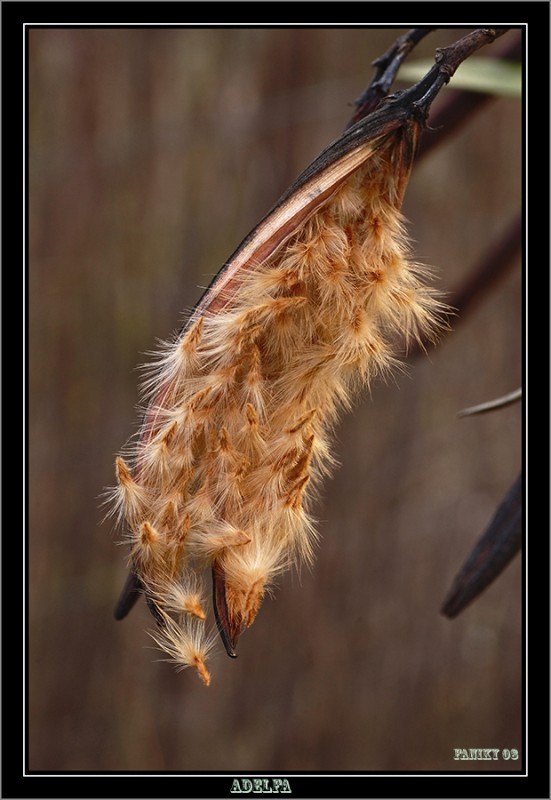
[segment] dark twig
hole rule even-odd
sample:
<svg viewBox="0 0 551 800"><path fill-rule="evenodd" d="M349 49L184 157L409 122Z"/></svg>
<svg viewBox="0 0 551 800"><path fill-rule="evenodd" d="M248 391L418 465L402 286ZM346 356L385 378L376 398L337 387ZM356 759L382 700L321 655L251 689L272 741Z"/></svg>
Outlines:
<svg viewBox="0 0 551 800"><path fill-rule="evenodd" d="M346 128L348 128L373 111L387 95L399 69L404 60L419 41L436 28L430 27L424 28L414 28L398 38L385 54L377 58L372 62L372 66L377 68L376 74L369 86L354 102L356 110Z"/></svg>
<svg viewBox="0 0 551 800"><path fill-rule="evenodd" d="M483 109L496 96L489 94L455 89L453 93L447 96L432 113L429 120L429 126L420 143L417 154L417 159L421 158L452 135L469 120L473 114ZM497 59L518 60L522 54L522 41L520 35L499 43L492 55Z"/></svg>
<svg viewBox="0 0 551 800"><path fill-rule="evenodd" d="M430 27L412 29L397 39L387 52L373 61L372 65L377 68L376 74L368 87L355 102L356 111L346 127L348 128L374 110L387 95L402 63L420 40L438 28ZM424 156L466 123L471 115L482 108L491 100L495 99L494 95L463 90L457 90L442 102L430 118L430 128L421 141L418 149L417 158ZM492 56L497 59L518 60L522 55L522 40L520 34L497 44Z"/></svg>
<svg viewBox="0 0 551 800"><path fill-rule="evenodd" d="M432 103L442 89L451 79L462 62L483 47L508 32L511 28L478 28L445 48L438 48L435 52L435 63L419 81L407 89L382 98L381 94L389 88L399 66L407 54L430 29L414 29L399 39L387 53L381 57L380 75L376 76L368 88L356 103L358 107L353 119L348 125L342 138L346 139L351 131L361 130L362 121L386 110L391 117L391 107L399 107L407 110L409 114L417 113L419 117L426 119ZM380 60L376 58L375 65Z"/></svg>
<svg viewBox="0 0 551 800"><path fill-rule="evenodd" d="M468 58L483 47L508 32L510 28L478 28L447 47L437 49L435 55L435 64L418 83L398 95L401 99L409 101L425 113L442 88L450 81L459 66ZM396 95L392 95L388 99L396 98Z"/></svg>

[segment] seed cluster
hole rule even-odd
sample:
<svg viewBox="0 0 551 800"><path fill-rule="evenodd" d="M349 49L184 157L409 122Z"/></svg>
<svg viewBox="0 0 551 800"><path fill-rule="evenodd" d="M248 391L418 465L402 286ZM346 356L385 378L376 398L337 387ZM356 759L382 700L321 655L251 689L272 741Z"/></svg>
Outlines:
<svg viewBox="0 0 551 800"><path fill-rule="evenodd" d="M218 300L216 310L199 307L182 334L164 348L145 385L147 409L138 442L116 462L117 485L112 492L113 510L127 524L132 563L148 596L154 603L161 622L153 637L181 667L194 666L207 684L210 680L205 661L213 639L206 633L203 583L212 567L224 612L223 628L232 648L240 633L253 622L263 599L278 574L296 562L311 562L317 536L310 508L316 486L333 464L330 449L331 432L341 409L347 408L357 391L394 366L393 340L433 333L441 306L432 289L423 284L426 270L411 262L400 209L411 162L404 158L404 137L415 137L418 129L410 124L372 142L369 157L267 258L243 271Z"/></svg>

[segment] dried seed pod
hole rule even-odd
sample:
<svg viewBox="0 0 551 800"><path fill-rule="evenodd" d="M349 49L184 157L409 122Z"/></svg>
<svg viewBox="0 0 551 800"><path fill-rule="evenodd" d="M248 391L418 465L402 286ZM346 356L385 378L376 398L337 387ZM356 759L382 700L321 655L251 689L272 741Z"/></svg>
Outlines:
<svg viewBox="0 0 551 800"><path fill-rule="evenodd" d="M117 472L121 490L116 497L116 513L124 515L135 534L131 593L142 587L161 626L154 638L180 666L194 666L207 684L209 680L204 661L211 642L199 630L203 606L190 599L202 593L185 589L193 575L211 572L215 619L228 654L233 657L239 635L251 625L276 576L295 562L311 561L317 534L310 515L312 491L331 465L331 432L340 411L349 407L356 392L394 365L394 339L429 337L437 332L443 307L427 279L429 271L412 261L400 209L421 130L432 99L451 74L441 60L413 89L387 99L370 115L351 127L310 165L231 256L203 296L178 337L166 347L146 381L148 406L134 451L132 469L119 458ZM119 619L132 604L122 599L116 611ZM175 605L196 611L175 618Z"/></svg>

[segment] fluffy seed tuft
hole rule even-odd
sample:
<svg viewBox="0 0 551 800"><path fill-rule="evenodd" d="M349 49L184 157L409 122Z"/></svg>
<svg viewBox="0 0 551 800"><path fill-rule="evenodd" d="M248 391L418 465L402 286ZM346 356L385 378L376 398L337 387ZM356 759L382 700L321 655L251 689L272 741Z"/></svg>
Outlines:
<svg viewBox="0 0 551 800"><path fill-rule="evenodd" d="M428 271L411 261L400 208L419 125L412 120L348 153L355 166L339 173L338 188L295 195L308 211L285 217L293 198L275 209L267 224L270 244L257 232L246 240L201 301L187 328L171 343L164 346L144 385L148 407L130 465L121 456L116 459L117 488L112 492L113 513L126 521L131 531L132 560L142 586L154 603L163 625L151 636L180 668L193 666L207 686L211 680L205 663L213 641L205 634L204 581L212 568L217 622L230 655L242 630L250 626L276 577L294 563L312 563L317 534L310 512L314 490L333 465L330 436L340 413L351 406L354 395L378 376L385 376L395 364L394 342L436 333L443 307L432 288L426 286Z"/></svg>
<svg viewBox="0 0 551 800"><path fill-rule="evenodd" d="M205 686L209 686L211 678L206 663L215 641L214 634L206 634L203 622L192 617L186 617L178 624L164 612L160 611L162 622L161 627L149 633L160 649L169 654L169 660L176 664L177 668L181 670L191 667L195 669Z"/></svg>

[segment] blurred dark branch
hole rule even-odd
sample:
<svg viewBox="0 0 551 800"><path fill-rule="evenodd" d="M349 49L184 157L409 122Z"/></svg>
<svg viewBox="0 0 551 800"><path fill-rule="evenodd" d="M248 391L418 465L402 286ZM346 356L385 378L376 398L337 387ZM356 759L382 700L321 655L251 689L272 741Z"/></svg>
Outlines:
<svg viewBox="0 0 551 800"><path fill-rule="evenodd" d="M499 239L492 243L462 285L457 288L450 296L449 303L461 317L465 317L466 312L471 310L484 296L494 288L497 283L510 269L521 250L522 236L522 219L520 214L507 228Z"/></svg>
<svg viewBox="0 0 551 800"><path fill-rule="evenodd" d="M514 265L521 250L522 238L522 219L520 215L511 222L502 235L491 244L461 285L451 292L446 298L446 302L453 311L458 321L462 321L490 291L494 289ZM425 339L418 343L412 344L408 351L409 358L413 358L434 345L432 341Z"/></svg>

